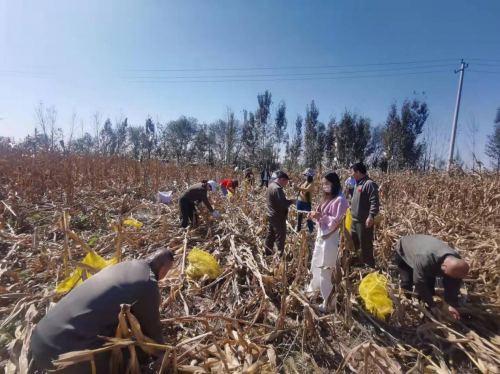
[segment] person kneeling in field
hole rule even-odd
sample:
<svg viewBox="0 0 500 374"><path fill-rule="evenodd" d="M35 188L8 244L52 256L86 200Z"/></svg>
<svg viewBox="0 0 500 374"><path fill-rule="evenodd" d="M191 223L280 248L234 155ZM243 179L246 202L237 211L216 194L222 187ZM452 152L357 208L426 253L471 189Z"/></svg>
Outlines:
<svg viewBox="0 0 500 374"><path fill-rule="evenodd" d="M454 308L459 305L460 297L460 288L461 282L468 274L469 270L469 266L460 256L458 252L440 240L431 236L425 235L409 235L401 238L396 245L395 261L398 266L401 280L401 288L411 292L414 286L419 295L419 299L425 302L430 308L432 313L439 318L439 311L434 301L436 277L442 277L444 288L444 299L449 305L449 310L456 319L460 319L460 313ZM407 293L406 297L411 298L411 294Z"/></svg>
<svg viewBox="0 0 500 374"><path fill-rule="evenodd" d="M179 200L179 211L182 228L186 228L191 220L193 224L193 217L195 213L195 204L203 202L214 217L219 217L219 215L213 208L208 199L208 191L216 192L216 181L203 181L200 183L194 184L186 190Z"/></svg>
<svg viewBox="0 0 500 374"><path fill-rule="evenodd" d="M234 195L239 184L237 180L226 179L221 182L220 187L223 195L226 196L228 195L228 192L230 192Z"/></svg>
<svg viewBox="0 0 500 374"><path fill-rule="evenodd" d="M173 265L174 259L172 252L165 250L161 250L145 260L126 261L106 268L85 281L65 296L51 309L47 313L37 325L33 333L30 346L35 370L55 370L52 361L62 354L77 351L99 349L106 342L97 336L115 337L118 325L118 317L122 304L131 304L131 311L140 324L143 334L159 344L163 344L162 325L160 321L160 297L158 281L164 278ZM96 373L110 373L110 361L111 351L95 354ZM91 363L87 361L75 364L57 373L91 373ZM144 362L149 358L142 350L137 349L139 359ZM126 350L121 350L126 354Z"/></svg>
<svg viewBox="0 0 500 374"><path fill-rule="evenodd" d="M347 210L348 204L346 197L341 192L341 186L339 177L336 173L331 172L324 175L322 179L323 197L321 203L315 211L308 214L308 219L312 219L317 222L319 226L316 243L311 262L311 267L312 279L307 290L308 293L314 292L320 290L324 302L319 306L319 310L324 313L328 312L331 308L331 305L326 305L327 299L333 287L331 278L337 259L339 243L339 234L338 225L340 220Z"/></svg>

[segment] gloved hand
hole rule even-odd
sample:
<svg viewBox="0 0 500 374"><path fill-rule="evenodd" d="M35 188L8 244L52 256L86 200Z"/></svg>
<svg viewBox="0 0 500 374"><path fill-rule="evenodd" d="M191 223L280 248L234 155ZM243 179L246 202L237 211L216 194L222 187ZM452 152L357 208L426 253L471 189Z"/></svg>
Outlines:
<svg viewBox="0 0 500 374"><path fill-rule="evenodd" d="M214 211L212 214L214 218L215 216L216 218L221 216L220 215L219 213Z"/></svg>
<svg viewBox="0 0 500 374"><path fill-rule="evenodd" d="M198 208L201 209L202 207L202 202L199 202L198 204Z"/></svg>

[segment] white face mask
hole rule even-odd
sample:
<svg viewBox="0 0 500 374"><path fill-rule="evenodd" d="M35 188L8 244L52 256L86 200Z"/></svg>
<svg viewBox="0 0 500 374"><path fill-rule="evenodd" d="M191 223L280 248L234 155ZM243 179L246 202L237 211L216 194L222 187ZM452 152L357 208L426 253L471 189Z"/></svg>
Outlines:
<svg viewBox="0 0 500 374"><path fill-rule="evenodd" d="M327 185L324 185L323 187L323 191L327 193L331 193L331 186Z"/></svg>

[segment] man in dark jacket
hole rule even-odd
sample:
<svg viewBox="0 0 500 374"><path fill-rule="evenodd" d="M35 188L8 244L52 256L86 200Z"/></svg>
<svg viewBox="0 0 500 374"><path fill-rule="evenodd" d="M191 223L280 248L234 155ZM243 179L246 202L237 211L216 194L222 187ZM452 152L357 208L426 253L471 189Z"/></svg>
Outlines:
<svg viewBox="0 0 500 374"><path fill-rule="evenodd" d="M375 264L373 252L374 219L379 211L379 202L378 187L376 183L366 175L367 173L365 165L361 163L357 163L351 166L351 177L353 177L356 183L351 204L351 215L352 217L351 230L352 237L356 250L361 249L361 261L365 264L373 268Z"/></svg>
<svg viewBox="0 0 500 374"><path fill-rule="evenodd" d="M220 215L216 212L215 212L208 199L208 191L216 192L216 183L213 181L203 181L203 182L195 184L188 188L180 198L179 201L179 211L182 228L187 228L189 221L193 222L193 217L195 213L195 204L202 201L215 218Z"/></svg>
<svg viewBox="0 0 500 374"><path fill-rule="evenodd" d="M287 186L289 179L286 173L280 171L276 172L277 177L274 182L270 184L267 193L267 230L265 242L266 254L272 254L273 247L276 241L278 252L281 256L285 246L286 232L286 223L289 206L296 203L295 199L288 200L284 193L283 188Z"/></svg>
<svg viewBox="0 0 500 374"><path fill-rule="evenodd" d="M427 235L409 235L401 238L396 245L396 250L395 261L398 266L401 280L401 287L408 291L412 291L414 286L419 295L420 299L428 305L435 316L439 315L436 305L434 301L436 277L442 277L444 288L444 299L449 305L449 310L457 320L461 318L455 307L459 305L459 301L461 280L466 277L469 271L469 265L463 261L457 251L438 239ZM411 294L407 294L407 298L411 298Z"/></svg>
<svg viewBox="0 0 500 374"><path fill-rule="evenodd" d="M146 260L126 261L106 268L83 282L63 298L47 313L37 325L32 337L30 347L36 368L40 370L53 370L52 360L57 359L60 354L81 350L101 348L105 342L98 335L112 337L116 335L121 304L130 304L132 313L138 320L144 335L163 345L162 325L160 321L160 297L158 281L164 278L173 265L174 257L170 251L164 249ZM106 373L110 371L110 351L95 356L97 373ZM91 373L91 362L83 362L64 369L61 373Z"/></svg>
<svg viewBox="0 0 500 374"><path fill-rule="evenodd" d="M266 188L268 188L269 184L269 181L271 176L269 170L266 168L265 167L261 173L261 189L265 184Z"/></svg>

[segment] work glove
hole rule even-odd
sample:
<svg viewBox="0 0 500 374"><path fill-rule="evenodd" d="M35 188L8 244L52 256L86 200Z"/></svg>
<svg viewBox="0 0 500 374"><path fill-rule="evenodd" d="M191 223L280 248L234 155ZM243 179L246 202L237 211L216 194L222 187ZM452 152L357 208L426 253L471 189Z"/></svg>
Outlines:
<svg viewBox="0 0 500 374"><path fill-rule="evenodd" d="M220 215L219 213L214 211L212 214L214 218L215 216L216 218L221 216Z"/></svg>

